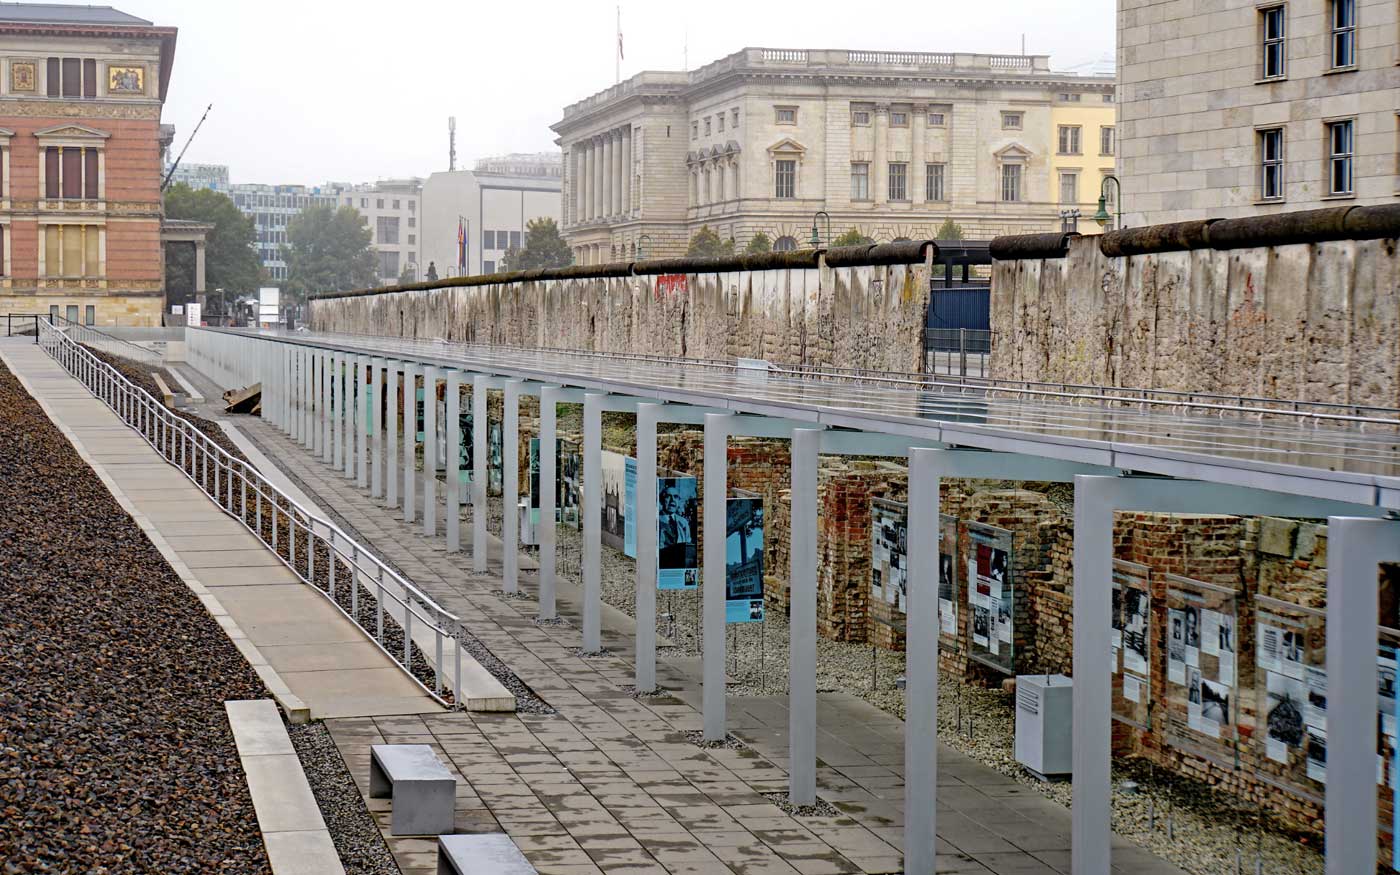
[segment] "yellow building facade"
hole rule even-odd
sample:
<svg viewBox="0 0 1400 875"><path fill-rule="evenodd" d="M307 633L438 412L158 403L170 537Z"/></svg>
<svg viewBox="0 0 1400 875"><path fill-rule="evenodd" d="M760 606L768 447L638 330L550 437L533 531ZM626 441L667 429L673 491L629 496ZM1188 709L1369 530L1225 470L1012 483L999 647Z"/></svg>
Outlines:
<svg viewBox="0 0 1400 875"><path fill-rule="evenodd" d="M1080 223L1092 223L1104 177L1114 173L1117 148L1116 107L1113 94L1090 94L1066 92L1056 95L1051 109L1052 147L1050 158L1051 183L1061 210L1080 209ZM1116 191L1110 184L1108 205L1110 214L1115 210Z"/></svg>

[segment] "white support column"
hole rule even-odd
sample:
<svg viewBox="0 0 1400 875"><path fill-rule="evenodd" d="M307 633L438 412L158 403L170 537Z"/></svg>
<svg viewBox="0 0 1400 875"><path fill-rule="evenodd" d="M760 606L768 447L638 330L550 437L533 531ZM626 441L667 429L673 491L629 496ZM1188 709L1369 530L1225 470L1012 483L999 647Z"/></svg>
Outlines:
<svg viewBox="0 0 1400 875"><path fill-rule="evenodd" d="M1112 500L1114 481L1110 478L1076 477L1075 484L1073 557L1074 564L1073 637L1074 690L1072 708L1073 729L1072 760L1074 801L1072 807L1072 872L1076 875L1099 875L1110 871L1111 807L1111 642L1112 546L1114 511Z"/></svg>
<svg viewBox="0 0 1400 875"><path fill-rule="evenodd" d="M293 414L293 441L299 443L304 443L306 435L304 419L305 415L305 408L302 391L303 383L303 358L304 348L295 345L291 350L291 381L288 387Z"/></svg>
<svg viewBox="0 0 1400 875"><path fill-rule="evenodd" d="M356 358L356 381L359 400L356 406L356 414L355 431L357 436L355 465L357 487L367 489L369 485L369 454L370 432L369 423L372 386L370 379L370 357L361 355Z"/></svg>
<svg viewBox="0 0 1400 875"><path fill-rule="evenodd" d="M371 472L371 498L382 498L384 494L384 437L385 383L384 374L385 362L384 358L374 357L371 361L371 421L372 443Z"/></svg>
<svg viewBox="0 0 1400 875"><path fill-rule="evenodd" d="M386 364L385 415L385 482L385 507L396 508L399 502L398 437L398 423L400 410L399 393L401 363L395 360L388 360Z"/></svg>
<svg viewBox="0 0 1400 875"><path fill-rule="evenodd" d="M580 511L583 519L583 563L582 648L585 653L595 653L601 649L601 514L602 500L601 477L601 420L602 402L607 397L605 393L589 393L584 396L583 474L584 478L583 493Z"/></svg>
<svg viewBox="0 0 1400 875"><path fill-rule="evenodd" d="M454 369L446 370L445 389L445 407L447 443L446 452L446 500L444 516L446 535L446 550L451 553L459 552L461 548L460 508L461 504L461 458L464 436L461 429L461 372ZM480 427L473 422L474 429Z"/></svg>
<svg viewBox="0 0 1400 875"><path fill-rule="evenodd" d="M281 368L278 395L280 403L280 425L284 433L290 438L295 439L295 420L291 388L293 380L293 349L289 344L279 343L278 347Z"/></svg>
<svg viewBox="0 0 1400 875"><path fill-rule="evenodd" d="M416 517L415 483L416 475L416 368L413 363L404 361L403 413L403 480L402 499L403 521L410 524L414 522Z"/></svg>
<svg viewBox="0 0 1400 875"><path fill-rule="evenodd" d="M474 435L474 460L476 471L473 481L473 505L472 514L473 532L472 555L474 573L486 573L488 566L488 537L487 524L488 510L486 494L485 457L485 428L479 428ZM488 377L483 374L475 374L473 380L473 391L472 395L473 417L476 422L486 423L488 415L487 395ZM503 484L511 478L518 478L518 470L511 470L503 465ZM505 444L518 441L518 434L506 435L503 428L503 452ZM514 508L506 507L502 511L507 514L518 512Z"/></svg>
<svg viewBox="0 0 1400 875"><path fill-rule="evenodd" d="M905 822L904 849L906 872L933 872L935 867L936 827L938 669L938 624L939 560L941 449L915 449L910 452L909 477L908 531L917 534L909 539L909 563L907 587L907 628L905 750Z"/></svg>
<svg viewBox="0 0 1400 875"><path fill-rule="evenodd" d="M315 353L311 348L303 348L303 370L301 383L304 407L303 414L303 444L305 449L314 451L318 431L315 416L316 399L315 386Z"/></svg>
<svg viewBox="0 0 1400 875"><path fill-rule="evenodd" d="M319 411L321 435L319 450L321 461L325 464L331 464L333 448L333 418L331 396L332 391L331 372L332 355L327 351L321 350L318 355L319 377L321 402Z"/></svg>
<svg viewBox="0 0 1400 875"><path fill-rule="evenodd" d="M344 355L339 352L332 352L331 377L334 408L332 412L332 452L330 464L333 469L343 469L345 452L344 447L344 411L345 407L344 376Z"/></svg>
<svg viewBox="0 0 1400 875"><path fill-rule="evenodd" d="M503 590L509 594L517 593L519 589L518 559L520 546L519 529L519 514L515 509L519 502L519 482L518 478L503 478ZM518 471L519 459L519 400L523 382L519 380L510 380L505 383L504 392L503 434L515 435L514 439L503 442L503 468ZM553 526L553 518L546 522L542 511L539 527ZM540 450L541 460L547 455L553 457L541 442ZM551 490L541 477L541 491L548 494Z"/></svg>
<svg viewBox="0 0 1400 875"><path fill-rule="evenodd" d="M637 480L636 495L637 529L635 654L635 686L640 693L656 690L656 602L658 557L657 536L657 461L656 438L658 419L665 405L656 403L642 403L637 406L636 422L637 448Z"/></svg>
<svg viewBox="0 0 1400 875"><path fill-rule="evenodd" d="M359 447L357 413L361 400L361 387L358 381L358 356L347 353L345 369L346 395L346 404L343 408L346 452L344 460L344 477L352 481L356 476L356 455Z"/></svg>
<svg viewBox="0 0 1400 875"><path fill-rule="evenodd" d="M539 547L539 610L538 619L551 620L556 617L556 525L541 525L537 532ZM540 436L541 446L552 444L557 440L557 407L560 388L551 386L541 388L540 415ZM557 481L557 461L554 454L543 454L540 459L540 483L553 483ZM540 508L541 520L553 520L556 506L556 489L541 489Z"/></svg>
<svg viewBox="0 0 1400 875"><path fill-rule="evenodd" d="M816 784L817 538L817 489L818 455L822 432L818 429L793 429L790 458L791 507L790 558L790 653L789 714L790 802L797 806L816 804Z"/></svg>
<svg viewBox="0 0 1400 875"><path fill-rule="evenodd" d="M423 372L424 409L422 494L423 504L423 535L430 538L436 536L437 498L437 441L436 418L436 394L439 369L425 365Z"/></svg>
<svg viewBox="0 0 1400 875"><path fill-rule="evenodd" d="M1377 729L1378 564L1400 561L1400 522L1352 517L1328 518L1328 556L1326 662L1328 685L1327 720L1328 750L1325 795L1326 875L1376 872L1377 865L1376 733Z"/></svg>
<svg viewBox="0 0 1400 875"><path fill-rule="evenodd" d="M703 738L708 741L722 741L726 734L726 614L725 593L726 589L727 485L727 447L732 414L711 413L705 415L703 462L704 491L702 528L703 532L702 677Z"/></svg>

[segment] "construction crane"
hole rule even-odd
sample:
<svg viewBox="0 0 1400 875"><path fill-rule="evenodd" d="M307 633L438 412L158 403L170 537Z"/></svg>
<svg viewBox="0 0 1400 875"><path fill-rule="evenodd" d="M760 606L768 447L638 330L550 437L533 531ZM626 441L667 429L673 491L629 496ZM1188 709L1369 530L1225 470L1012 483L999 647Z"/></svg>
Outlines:
<svg viewBox="0 0 1400 875"><path fill-rule="evenodd" d="M174 174L190 144L204 122L212 108L212 103L207 106L205 111L196 125L176 159L172 164L161 185L161 191L164 192L168 187Z"/></svg>

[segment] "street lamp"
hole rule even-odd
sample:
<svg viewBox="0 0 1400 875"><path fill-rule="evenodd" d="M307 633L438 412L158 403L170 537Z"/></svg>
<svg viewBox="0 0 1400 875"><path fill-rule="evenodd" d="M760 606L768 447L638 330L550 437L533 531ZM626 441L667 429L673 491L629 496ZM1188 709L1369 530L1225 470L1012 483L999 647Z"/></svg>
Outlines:
<svg viewBox="0 0 1400 875"><path fill-rule="evenodd" d="M652 241L651 235L647 234L642 234L637 238L636 245L636 256L638 260L645 260L650 245ZM646 246L642 245L645 240Z"/></svg>
<svg viewBox="0 0 1400 875"><path fill-rule="evenodd" d="M1098 202L1098 208L1093 218L1101 228L1106 228L1112 219L1107 209L1107 186L1110 181L1114 183L1116 195L1115 206L1117 217L1116 229L1121 229L1123 225L1121 207L1121 183L1115 175L1109 174L1104 176L1101 185L1101 193Z"/></svg>
<svg viewBox="0 0 1400 875"><path fill-rule="evenodd" d="M826 223L827 239L831 239L830 216L824 209L814 214L810 243L814 249L819 248L822 242L819 234L817 221L818 217L824 217Z"/></svg>

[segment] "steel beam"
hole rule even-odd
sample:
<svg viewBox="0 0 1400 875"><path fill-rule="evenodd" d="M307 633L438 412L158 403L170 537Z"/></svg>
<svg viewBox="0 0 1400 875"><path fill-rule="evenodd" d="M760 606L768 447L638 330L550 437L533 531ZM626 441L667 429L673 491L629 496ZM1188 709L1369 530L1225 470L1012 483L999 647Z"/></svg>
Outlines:
<svg viewBox="0 0 1400 875"><path fill-rule="evenodd" d="M445 425L447 437L446 456L446 501L444 515L447 551L451 553L460 552L461 530L460 518L461 496L461 456L465 437L461 429L461 372L452 368L446 371L445 388Z"/></svg>
<svg viewBox="0 0 1400 875"><path fill-rule="evenodd" d="M385 359L374 356L371 360L371 405L370 428L372 434L371 457L371 498L382 498L384 494L384 448L383 417L385 394Z"/></svg>
<svg viewBox="0 0 1400 875"><path fill-rule="evenodd" d="M402 396L403 424L403 491L402 498L403 522L411 524L416 520L416 491L415 487L417 446L416 435L416 368L414 362L404 361L404 384Z"/></svg>
<svg viewBox="0 0 1400 875"><path fill-rule="evenodd" d="M789 712L790 801L795 806L812 805L816 800L816 674L817 652L817 500L818 452L822 439L821 429L798 428L791 431L790 478L791 513L790 552L790 642Z"/></svg>
<svg viewBox="0 0 1400 875"><path fill-rule="evenodd" d="M640 693L656 690L656 639L657 539L657 423L668 405L643 403L636 406L637 479L637 551L635 593L635 686Z"/></svg>
<svg viewBox="0 0 1400 875"><path fill-rule="evenodd" d="M386 381L384 401L385 419L385 508L398 508L399 494L399 480L398 457L399 442L397 430L400 412L399 392L401 364L396 360L387 360L386 365Z"/></svg>
<svg viewBox="0 0 1400 875"><path fill-rule="evenodd" d="M536 531L539 547L538 620L553 620L556 616L556 567L557 533L555 524L544 524ZM565 392L556 386L543 386L540 393L540 439L542 447L554 444L557 439L557 406ZM558 475L555 454L543 453L540 459L540 484L556 483ZM554 519L556 505L556 489L541 488L539 500L541 521Z"/></svg>
<svg viewBox="0 0 1400 875"><path fill-rule="evenodd" d="M587 392L584 399L583 424L583 493L580 510L583 520L583 563L582 648L585 653L597 653L601 648L601 515L602 500L601 477L601 415L607 395Z"/></svg>
<svg viewBox="0 0 1400 875"><path fill-rule="evenodd" d="M357 486L362 489L369 488L369 451L370 437L369 418L371 410L371 398L372 386L370 360L368 356L361 355L356 358L356 377L357 395L355 431L357 436L355 465Z"/></svg>
<svg viewBox="0 0 1400 875"><path fill-rule="evenodd" d="M708 741L722 741L726 734L726 616L725 593L726 589L727 449L732 414L712 413L706 415L704 427L703 468L704 485L703 508L702 678L703 737Z"/></svg>
<svg viewBox="0 0 1400 875"><path fill-rule="evenodd" d="M477 573L486 573L488 565L488 533L487 526L488 510L486 494L484 430L478 430L474 436L475 474L472 485L473 504L472 513L473 532L472 547L473 570ZM474 421L486 423L488 414L487 389L490 377L483 374L474 374L473 379L472 404ZM518 440L518 435L505 435L503 427L503 445ZM503 482L510 477L518 478L518 471L503 470ZM506 507L502 511L508 515L516 510Z"/></svg>
<svg viewBox="0 0 1400 875"><path fill-rule="evenodd" d="M423 372L424 409L422 495L423 511L423 535L430 538L436 536L437 508L437 480L436 476L438 451L436 412L436 398L437 384L440 373L437 367L425 366Z"/></svg>
<svg viewBox="0 0 1400 875"><path fill-rule="evenodd" d="M939 622L938 617L940 519L939 496L945 451L934 449L910 450L908 522L909 539L907 595L905 757L905 867L908 872L934 872L936 859L938 659Z"/></svg>
<svg viewBox="0 0 1400 875"><path fill-rule="evenodd" d="M510 595L519 592L518 560L520 547L519 529L520 519L517 509L519 502L519 402L522 385L521 380L508 380L504 386L503 436L508 432L516 436L511 440L503 442L503 469L517 473L517 477L503 478L503 590ZM542 444L540 448L541 460L547 455L553 457ZM541 492L548 492L544 485L545 481L541 478ZM545 525L542 514L540 525Z"/></svg>

